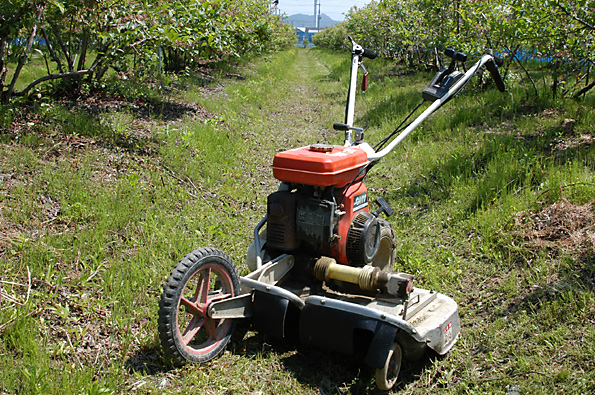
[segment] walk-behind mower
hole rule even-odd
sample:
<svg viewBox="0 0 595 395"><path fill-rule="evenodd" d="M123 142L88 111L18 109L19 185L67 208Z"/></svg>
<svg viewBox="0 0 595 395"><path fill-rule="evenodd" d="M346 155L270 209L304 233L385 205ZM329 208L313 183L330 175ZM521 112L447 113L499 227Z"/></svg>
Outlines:
<svg viewBox="0 0 595 395"><path fill-rule="evenodd" d="M305 344L348 354L363 350L366 364L376 369L376 385L386 391L396 383L402 360L418 360L428 348L443 356L452 348L461 332L457 302L440 292L413 287L413 275L394 271L397 241L392 225L380 215L390 216L393 211L382 197L375 200L379 207L375 212L370 209L367 189L363 179L374 164L389 153L426 118L463 89L470 79L487 68L499 89L504 92L504 84L497 70L502 61L488 51L465 73L457 69L458 64L466 61L466 55L450 49L444 53L451 58L450 65L437 73L423 93L423 101L431 104L415 119L407 124L408 116L399 127L373 148L364 141L364 130L353 126L357 75L360 68L364 74L362 89L366 88L368 74L362 62L364 58L374 59L377 52L362 47L349 37L351 44L351 75L344 123L335 123L334 129L346 132L344 145L316 144L276 153L272 166L274 177L280 181L279 189L267 197L267 213L254 230L254 240L247 253L249 274L241 278L229 256L216 248L199 248L186 255L174 268L164 287L159 310L159 332L165 355L175 363L206 362L218 356L228 344L237 318L251 318L255 330L282 338L294 334Z"/></svg>

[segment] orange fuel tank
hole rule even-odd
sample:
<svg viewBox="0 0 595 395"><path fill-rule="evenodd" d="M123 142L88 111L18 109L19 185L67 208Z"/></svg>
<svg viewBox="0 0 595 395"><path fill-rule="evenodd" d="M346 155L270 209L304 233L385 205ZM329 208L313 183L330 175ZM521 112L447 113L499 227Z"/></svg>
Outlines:
<svg viewBox="0 0 595 395"><path fill-rule="evenodd" d="M325 187L329 186L342 187L353 181L357 176L361 169L368 164L367 153L360 148L321 144L315 144L310 146L284 151L276 154L272 165L274 177L281 181L291 183Z"/></svg>

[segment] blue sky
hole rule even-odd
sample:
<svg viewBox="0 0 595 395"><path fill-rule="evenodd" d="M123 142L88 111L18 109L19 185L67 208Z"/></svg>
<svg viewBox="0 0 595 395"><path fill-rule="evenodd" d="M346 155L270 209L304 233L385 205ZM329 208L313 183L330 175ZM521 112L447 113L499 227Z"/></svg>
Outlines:
<svg viewBox="0 0 595 395"><path fill-rule="evenodd" d="M344 15L352 6L362 7L370 2L370 0L352 0L348 1L336 0L320 0L321 8L320 6L321 12L336 20L340 21L344 20ZM300 13L310 15L314 15L314 0L303 1L301 0L279 0L279 6L278 6L282 13L286 13L287 15L291 15Z"/></svg>

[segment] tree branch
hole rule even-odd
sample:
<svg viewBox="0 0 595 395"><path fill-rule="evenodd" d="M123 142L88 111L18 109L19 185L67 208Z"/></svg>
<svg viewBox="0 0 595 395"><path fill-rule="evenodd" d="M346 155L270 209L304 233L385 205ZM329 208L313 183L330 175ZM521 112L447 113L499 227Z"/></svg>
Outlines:
<svg viewBox="0 0 595 395"><path fill-rule="evenodd" d="M64 55L66 58L67 63L69 71L74 71L74 61L72 57L72 55L63 40L59 30L55 24L51 22L49 23L52 27L53 32L56 37Z"/></svg>
<svg viewBox="0 0 595 395"><path fill-rule="evenodd" d="M524 66L521 61L517 58L516 57L517 62L519 65L523 70L530 81L535 91L536 98L538 95L539 97L538 89L533 79L526 68ZM528 91L526 89L527 97L529 96Z"/></svg>
<svg viewBox="0 0 595 395"><path fill-rule="evenodd" d="M90 74L94 71L94 67L84 70L56 74L52 74L39 78L31 83L25 88L22 91L13 93L13 96L20 97L24 96L34 87L40 83L45 81L65 78L74 77Z"/></svg>
<svg viewBox="0 0 595 395"><path fill-rule="evenodd" d="M593 82L583 88L574 95L573 94L573 99L578 99L579 97L580 96L588 91L594 87L595 87L595 81L593 81Z"/></svg>
<svg viewBox="0 0 595 395"><path fill-rule="evenodd" d="M595 30L595 26L573 14L561 4L558 2L556 2L556 6L562 10L563 12L576 21L582 24L586 27L592 30Z"/></svg>
<svg viewBox="0 0 595 395"><path fill-rule="evenodd" d="M7 55L8 41L7 39L2 38L0 41L0 92L2 91L4 87L4 83L7 72L5 61L6 55Z"/></svg>

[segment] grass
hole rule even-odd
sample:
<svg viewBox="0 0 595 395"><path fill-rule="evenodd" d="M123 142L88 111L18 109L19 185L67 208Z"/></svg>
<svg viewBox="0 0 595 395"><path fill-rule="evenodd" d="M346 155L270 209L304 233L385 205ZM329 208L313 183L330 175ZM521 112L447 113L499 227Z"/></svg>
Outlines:
<svg viewBox="0 0 595 395"><path fill-rule="evenodd" d="M356 360L267 338L241 323L224 355L207 364L174 369L165 362L158 343L156 317L161 286L178 259L198 246L215 246L230 254L242 275L248 272L244 259L253 228L265 212L266 196L277 188L269 167L274 152L315 142L341 143L343 136L329 129L333 122L342 121L349 58L344 54L294 48L212 76L208 82L199 76L165 82L174 92L129 85L123 99L89 111L42 100L29 107L0 108L2 135L0 150L0 282L3 297L0 309L0 393L63 394L144 393L353 393L374 393L371 373ZM595 256L591 243L593 222L575 229L578 242L564 234L564 215L593 213L587 204L595 198L592 95L583 102L559 102L543 97L528 103L523 87L512 82L506 95L474 85L443 108L376 167L366 180L373 199L381 194L397 212L390 219L398 235L399 268L417 275L417 285L447 293L459 303L463 329L459 342L446 359L427 354L421 362L405 365L395 393L502 394L516 390L520 393L588 393L594 391L595 351ZM421 99L421 91L432 75L423 73L412 74L383 60L366 61L371 77L370 89L357 99L356 124L366 127L366 140L373 144L388 133ZM535 233L538 225L551 230L549 242Z"/></svg>

